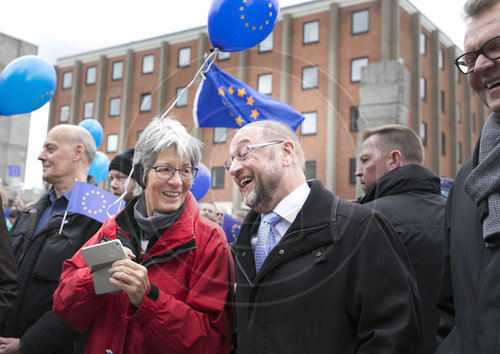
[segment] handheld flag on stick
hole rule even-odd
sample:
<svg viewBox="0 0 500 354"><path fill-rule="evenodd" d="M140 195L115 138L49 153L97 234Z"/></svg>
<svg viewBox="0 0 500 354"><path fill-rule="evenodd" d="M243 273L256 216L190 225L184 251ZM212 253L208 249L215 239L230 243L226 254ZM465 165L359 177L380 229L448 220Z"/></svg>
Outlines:
<svg viewBox="0 0 500 354"><path fill-rule="evenodd" d="M230 244L235 241L237 237L241 227L241 223L227 214L224 214L223 217L222 225L221 225L226 235L227 240L229 244Z"/></svg>
<svg viewBox="0 0 500 354"><path fill-rule="evenodd" d="M282 122L286 124L295 131L296 129L304 119L303 115L288 105L271 97L261 93L226 73L212 64L204 73L204 78L197 92L194 105L193 114L195 120L200 127L216 127L239 128L251 122L259 120L273 120Z"/></svg>
<svg viewBox="0 0 500 354"><path fill-rule="evenodd" d="M103 223L108 215L113 215L119 212L124 207L125 203L121 199L119 203L114 203L118 198L112 194L95 186L87 183L76 181L72 190L71 196L67 208L67 212L75 212L92 218Z"/></svg>

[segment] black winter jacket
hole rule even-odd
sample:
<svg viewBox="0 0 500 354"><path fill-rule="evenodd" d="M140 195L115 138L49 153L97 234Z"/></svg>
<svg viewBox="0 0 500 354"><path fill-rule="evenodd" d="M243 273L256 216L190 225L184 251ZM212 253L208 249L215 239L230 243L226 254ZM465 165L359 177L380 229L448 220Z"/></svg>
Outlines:
<svg viewBox="0 0 500 354"><path fill-rule="evenodd" d="M14 305L8 312L1 331L3 337L10 337L21 338L21 347L25 353L73 353L73 342L78 335L76 331L52 312L53 294L58 285L59 279L61 274L63 261L69 258L92 236L100 229L101 223L88 217L74 213L68 213L61 235L59 231L64 214L57 214L48 220L47 224L41 228L37 235L33 238L33 233L38 221L49 202L49 191L35 204L21 213L11 229L12 245L18 265L19 294Z"/></svg>
<svg viewBox="0 0 500 354"><path fill-rule="evenodd" d="M476 353L481 354L500 353L500 246L486 247L484 242L480 214L479 210L475 203L464 190L464 184L467 177L472 170L478 163L479 140L473 158L465 163L458 173L449 195L446 210L446 258L443 285L440 306L443 312L440 324L440 338L447 336L435 352L440 354L445 353L463 354Z"/></svg>
<svg viewBox="0 0 500 354"><path fill-rule="evenodd" d="M2 200L0 197L0 324L5 317L7 311L12 305L16 299L18 286L17 281L17 269L10 242L10 235L7 229L2 204Z"/></svg>
<svg viewBox="0 0 500 354"><path fill-rule="evenodd" d="M425 352L433 354L437 346L436 333L439 321L439 312L437 306L441 284L442 273L444 261L444 225L446 200L440 193L440 179L430 170L420 165L412 164L392 170L382 177L376 183L359 202L371 207L380 212L395 228L404 244L414 270L421 298L422 308Z"/></svg>
<svg viewBox="0 0 500 354"><path fill-rule="evenodd" d="M369 208L339 199L323 187L318 180L310 181L311 191L303 207L284 236L268 256L257 276L250 241L251 235L258 227L258 214L252 211L247 215L237 239L232 245L235 259L237 289L235 304L237 331L237 353L301 354L306 353L335 353L339 354L360 353L422 353L423 347L419 298L411 265L402 244L394 230L382 216Z"/></svg>

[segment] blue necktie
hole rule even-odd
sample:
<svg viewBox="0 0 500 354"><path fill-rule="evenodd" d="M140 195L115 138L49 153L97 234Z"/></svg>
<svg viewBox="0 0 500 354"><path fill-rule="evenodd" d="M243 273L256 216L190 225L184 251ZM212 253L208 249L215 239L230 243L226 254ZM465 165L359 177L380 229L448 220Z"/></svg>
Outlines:
<svg viewBox="0 0 500 354"><path fill-rule="evenodd" d="M255 251L255 261L256 269L257 273L258 273L267 256L271 251L274 247L276 243L275 236L273 228L275 224L279 221L281 217L275 212L271 212L263 216L262 220L258 230L257 237L257 243Z"/></svg>

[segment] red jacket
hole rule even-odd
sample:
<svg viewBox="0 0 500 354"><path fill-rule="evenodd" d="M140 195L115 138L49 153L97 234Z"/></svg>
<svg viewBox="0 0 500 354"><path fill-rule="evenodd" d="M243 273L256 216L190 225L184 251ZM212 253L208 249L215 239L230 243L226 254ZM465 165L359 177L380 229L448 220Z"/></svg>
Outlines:
<svg viewBox="0 0 500 354"><path fill-rule="evenodd" d="M126 353L223 353L229 352L232 327L232 314L229 308L232 298L233 267L229 249L224 233L218 225L199 216L199 209L193 196L189 193L181 218L165 231L140 262L148 269L148 275L151 285L139 308L131 304L126 293L122 291L116 294L95 295L91 273L79 251L64 264L59 286L54 294L54 311L80 332L91 331L85 353ZM84 246L95 244L104 239L119 239L137 255L140 251L138 227L133 216L133 201L117 217L107 220L99 231Z"/></svg>

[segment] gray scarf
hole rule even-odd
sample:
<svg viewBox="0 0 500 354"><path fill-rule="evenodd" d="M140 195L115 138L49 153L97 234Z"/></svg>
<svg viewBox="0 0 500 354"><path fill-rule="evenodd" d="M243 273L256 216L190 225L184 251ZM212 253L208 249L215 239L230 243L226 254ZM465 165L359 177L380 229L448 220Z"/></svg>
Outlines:
<svg viewBox="0 0 500 354"><path fill-rule="evenodd" d="M156 234L160 235L169 227L181 217L185 205L185 201L180 208L172 213L164 214L159 213L150 217L147 217L147 211L145 203L145 198L143 194L137 201L134 207L134 216L139 227L141 231L141 238L146 240L150 240Z"/></svg>
<svg viewBox="0 0 500 354"><path fill-rule="evenodd" d="M495 242L500 234L500 117L493 112L489 117L484 126L480 140L479 151L479 163L471 172L468 176L465 182L465 191L476 203L480 211L483 230L483 237L485 242L490 245Z"/></svg>

